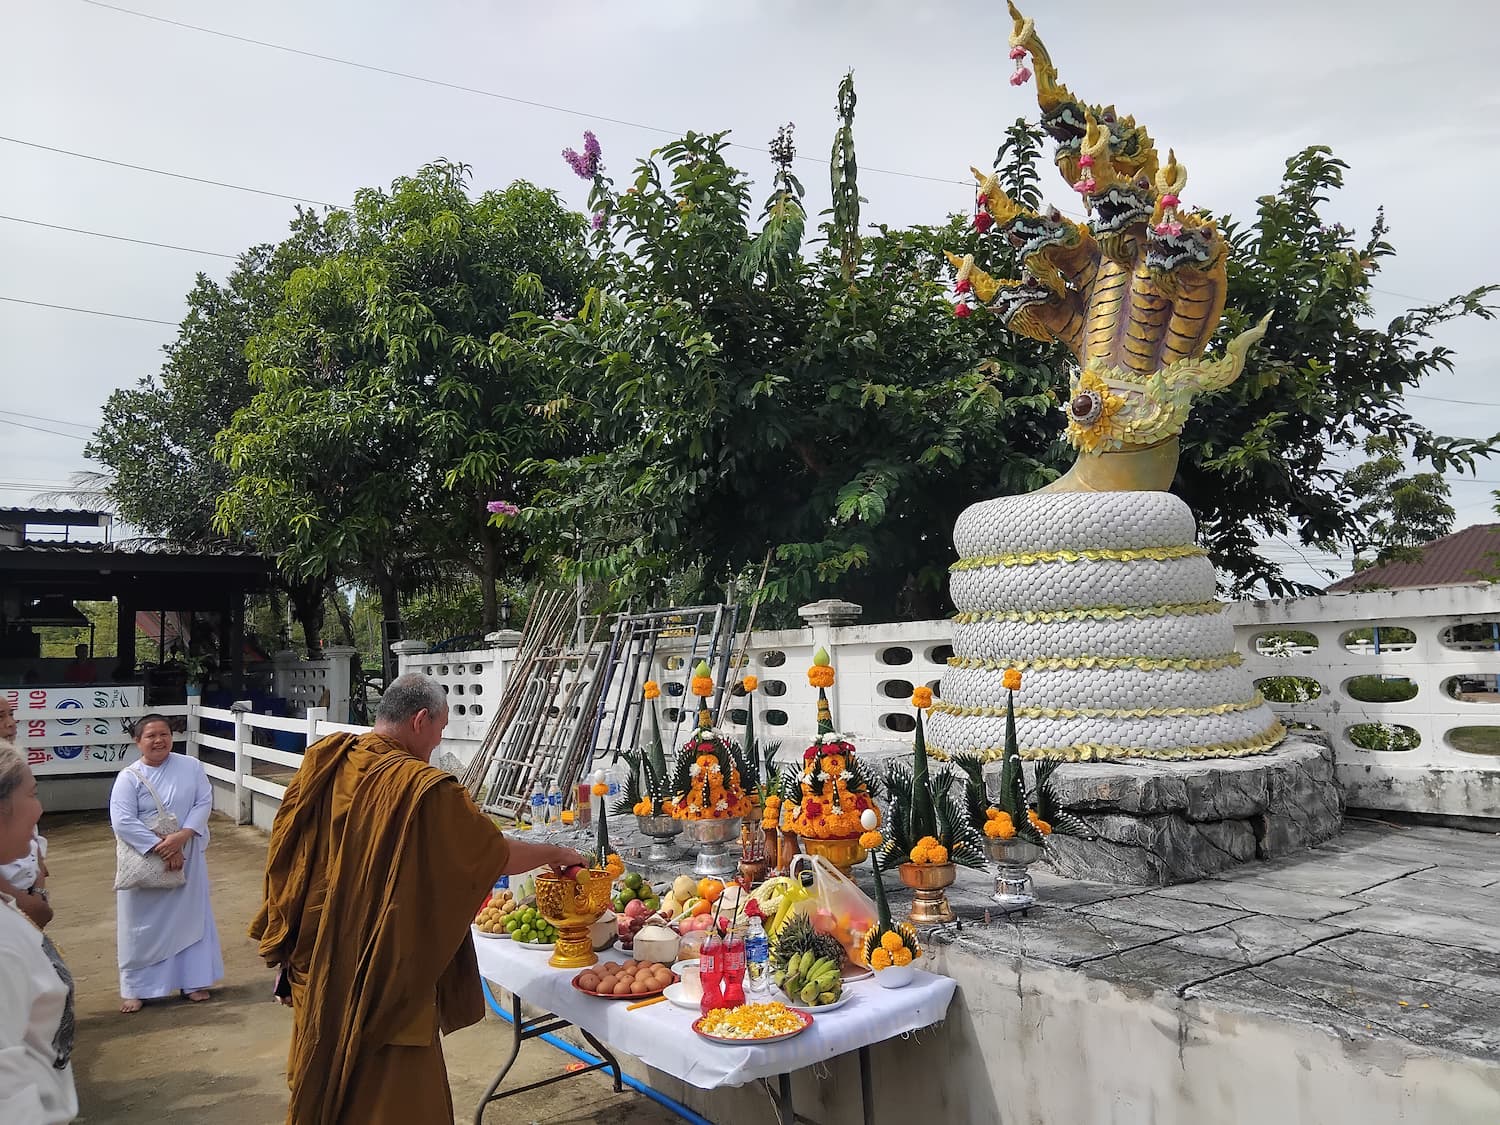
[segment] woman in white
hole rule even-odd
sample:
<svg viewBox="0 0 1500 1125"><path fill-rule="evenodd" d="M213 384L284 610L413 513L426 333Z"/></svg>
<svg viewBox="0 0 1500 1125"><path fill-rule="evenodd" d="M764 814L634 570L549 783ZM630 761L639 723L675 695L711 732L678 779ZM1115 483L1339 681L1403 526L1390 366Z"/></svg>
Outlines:
<svg viewBox="0 0 1500 1125"><path fill-rule="evenodd" d="M137 722L133 734L142 757L119 773L111 794L110 813L115 836L141 854L155 853L172 869L186 869L185 885L169 889L117 890L117 945L123 1013L139 1012L144 1000L171 996L181 991L193 1002L209 1000L209 989L224 976L221 949L212 909L205 855L213 794L206 774L198 760L171 752L173 737L167 718L149 714ZM162 838L149 827L158 817L157 797L182 827Z"/></svg>
<svg viewBox="0 0 1500 1125"><path fill-rule="evenodd" d="M10 1125L50 1125L73 1120L78 1109L70 1058L74 1038L73 981L52 944L7 894L0 894L0 1121ZM35 781L23 755L8 743L0 743L0 862L13 862L26 856L42 810Z"/></svg>

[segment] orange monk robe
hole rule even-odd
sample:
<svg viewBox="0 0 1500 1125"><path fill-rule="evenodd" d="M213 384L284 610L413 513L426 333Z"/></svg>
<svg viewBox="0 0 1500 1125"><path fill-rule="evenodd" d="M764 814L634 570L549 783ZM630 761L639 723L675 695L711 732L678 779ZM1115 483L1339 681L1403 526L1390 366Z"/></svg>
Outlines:
<svg viewBox="0 0 1500 1125"><path fill-rule="evenodd" d="M263 906L250 931L268 965L289 965L293 1007L288 1125L405 1125L454 1119L439 1035L478 1022L485 1014L469 923L508 858L506 839L449 773L423 763L383 736L338 734L310 746L276 817L269 849Z"/></svg>

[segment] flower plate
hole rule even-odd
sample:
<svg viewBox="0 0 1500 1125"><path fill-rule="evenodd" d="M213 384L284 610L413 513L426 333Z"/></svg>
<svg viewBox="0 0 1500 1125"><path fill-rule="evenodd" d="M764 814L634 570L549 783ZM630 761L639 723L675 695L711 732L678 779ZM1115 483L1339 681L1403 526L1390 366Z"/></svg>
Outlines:
<svg viewBox="0 0 1500 1125"><path fill-rule="evenodd" d="M793 1014L801 1020L801 1026L791 1032L760 1038L734 1038L720 1036L704 1031L702 1025L705 1020L701 1017L692 1024L692 1029L702 1038L710 1042L728 1046L763 1045L785 1041L799 1035L812 1025L814 1017L808 1012L788 1006Z"/></svg>

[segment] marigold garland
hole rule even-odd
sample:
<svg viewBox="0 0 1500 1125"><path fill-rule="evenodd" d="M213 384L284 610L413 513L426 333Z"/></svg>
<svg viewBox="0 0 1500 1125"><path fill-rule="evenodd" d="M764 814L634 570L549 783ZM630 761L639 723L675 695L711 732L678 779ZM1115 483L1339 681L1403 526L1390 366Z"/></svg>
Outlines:
<svg viewBox="0 0 1500 1125"><path fill-rule="evenodd" d="M644 698L649 701L659 698L661 694L661 690L659 684L653 680L647 680L643 686L643 690Z"/></svg>
<svg viewBox="0 0 1500 1125"><path fill-rule="evenodd" d="M1002 660L973 657L950 657L947 662L949 667L974 670L1001 671L1008 669L1025 670L1130 669L1144 671L1205 671L1238 666L1243 662L1243 656L1237 652L1221 656L1200 658L1160 658L1141 656L1108 656L1046 657Z"/></svg>
<svg viewBox="0 0 1500 1125"><path fill-rule="evenodd" d="M1220 715L1255 709L1266 701L1257 691L1252 698L1200 707L1107 708L1015 707L1014 712L1018 718L1068 719L1077 718L1148 718ZM941 713L964 717L1004 718L1007 713L1006 708L983 706L962 706L938 700L933 709Z"/></svg>
<svg viewBox="0 0 1500 1125"><path fill-rule="evenodd" d="M933 692L931 688L925 685L921 685L914 688L911 700L913 707L924 710L933 707Z"/></svg>
<svg viewBox="0 0 1500 1125"><path fill-rule="evenodd" d="M878 831L868 831L861 834L858 840L858 845L868 851L876 849L882 846L884 841L882 834Z"/></svg>
<svg viewBox="0 0 1500 1125"><path fill-rule="evenodd" d="M694 695L705 698L713 694L714 687L712 678L708 676L694 676L691 681L691 690Z"/></svg>
<svg viewBox="0 0 1500 1125"><path fill-rule="evenodd" d="M812 665L808 671L808 681L811 686L819 688L826 688L834 685L835 679L835 673L833 667L826 665Z"/></svg>
<svg viewBox="0 0 1500 1125"><path fill-rule="evenodd" d="M596 782L591 785L591 792L594 797L603 797L608 795L609 787L607 783L600 782Z"/></svg>
<svg viewBox="0 0 1500 1125"><path fill-rule="evenodd" d="M1199 603L1180 603L1144 606L1097 606L1045 611L970 611L957 614L953 620L958 624L971 624L991 621L1036 624L1105 619L1114 620L1179 616L1216 615L1224 609L1220 602L1212 601Z"/></svg>
<svg viewBox="0 0 1500 1125"><path fill-rule="evenodd" d="M741 682L744 690L747 694L753 692L757 689L759 681L757 677L753 675L746 675Z"/></svg>
<svg viewBox="0 0 1500 1125"><path fill-rule="evenodd" d="M1007 668L1002 677L1002 686L1005 690L1012 691L1018 691L1021 687L1022 679L1021 672L1015 668Z"/></svg>
<svg viewBox="0 0 1500 1125"><path fill-rule="evenodd" d="M1121 758L1141 758L1157 760L1174 760L1247 756L1264 752L1279 743L1286 735L1286 727L1278 719L1265 732L1247 739L1229 742L1165 749L1159 749L1103 744L1080 743L1071 745L1039 748L1023 747L1019 756L1028 760L1057 758L1068 761L1091 761ZM987 762L1003 760L1004 746L964 750ZM946 749L929 745L928 752L931 757L943 761L950 760Z"/></svg>

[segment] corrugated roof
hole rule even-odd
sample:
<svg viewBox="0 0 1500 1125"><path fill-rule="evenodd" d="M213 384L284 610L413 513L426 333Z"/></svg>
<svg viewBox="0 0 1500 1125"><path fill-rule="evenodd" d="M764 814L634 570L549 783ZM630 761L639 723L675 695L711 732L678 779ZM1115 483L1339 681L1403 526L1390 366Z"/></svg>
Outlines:
<svg viewBox="0 0 1500 1125"><path fill-rule="evenodd" d="M1394 562L1360 571L1326 587L1327 592L1350 592L1363 589L1392 589L1466 584L1500 579L1500 523L1475 525L1433 541L1423 548L1421 559L1411 562Z"/></svg>

